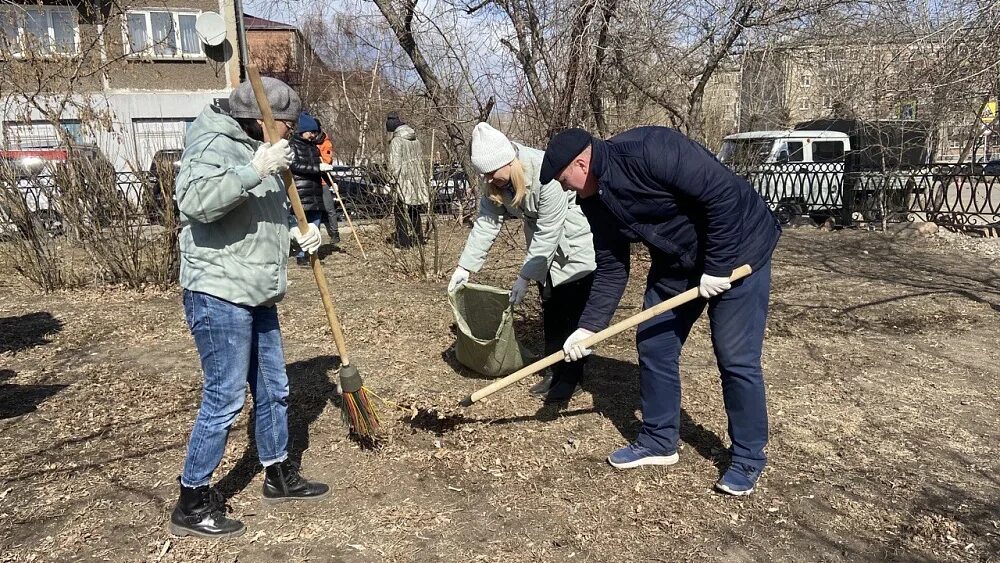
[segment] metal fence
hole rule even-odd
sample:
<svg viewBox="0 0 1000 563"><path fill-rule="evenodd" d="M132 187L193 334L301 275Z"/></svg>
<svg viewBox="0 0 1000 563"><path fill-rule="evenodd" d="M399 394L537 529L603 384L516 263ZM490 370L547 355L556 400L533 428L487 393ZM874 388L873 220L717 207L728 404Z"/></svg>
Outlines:
<svg viewBox="0 0 1000 563"><path fill-rule="evenodd" d="M795 216L811 216L814 220L829 217L844 225L866 222L928 220L956 229L994 227L1000 224L1000 172L981 165L957 164L930 164L922 167L882 171L845 171L844 162L808 163L768 164L736 172L746 178L772 209L782 222L790 222Z"/></svg>
<svg viewBox="0 0 1000 563"><path fill-rule="evenodd" d="M928 220L956 230L1000 227L1000 171L979 165L959 164L933 164L917 168L886 171L845 171L843 163L789 164L766 164L736 172L748 180L782 222L790 222L797 216L809 216L818 221L828 217L845 226L866 222ZM103 202L111 217L155 224L162 215L164 192L160 179L148 172L121 172L113 174L116 190L104 190L113 201ZM392 215L394 203L390 186L379 171L363 167L339 167L332 173L348 212L356 219L376 219ZM29 211L42 215L58 213L61 194L55 176L41 175L5 183L5 190L15 186ZM452 168L436 172L431 184L433 212L453 215L463 202L468 206L472 188L463 175Z"/></svg>
<svg viewBox="0 0 1000 563"><path fill-rule="evenodd" d="M172 177L161 178L150 172L117 172L105 179L90 180L83 183L82 189L100 190L100 215L119 221L125 220L132 224L156 224L162 222L164 204L172 198ZM346 208L354 219L376 219L391 216L395 203L391 187L378 170L361 167L337 167L332 174ZM12 180L0 181L0 189L19 191L17 195L10 191L6 193L7 205L23 202L27 211L48 223L58 223L62 199L67 197L60 189L60 180L58 176L46 174L20 177ZM458 203L468 196L469 186L462 173L450 169L437 172L430 183L432 198L431 210L439 214L452 214L457 211ZM0 209L0 222L10 222L5 218L16 214ZM112 183L116 189L108 189Z"/></svg>

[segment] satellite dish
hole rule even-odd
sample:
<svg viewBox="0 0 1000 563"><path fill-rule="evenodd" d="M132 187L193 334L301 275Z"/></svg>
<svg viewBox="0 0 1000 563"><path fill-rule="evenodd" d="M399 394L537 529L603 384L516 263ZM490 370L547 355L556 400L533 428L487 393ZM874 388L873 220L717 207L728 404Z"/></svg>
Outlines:
<svg viewBox="0 0 1000 563"><path fill-rule="evenodd" d="M198 16L195 27L200 40L207 45L212 46L218 46L224 42L226 38L226 26L224 20L218 13L212 12L203 12Z"/></svg>

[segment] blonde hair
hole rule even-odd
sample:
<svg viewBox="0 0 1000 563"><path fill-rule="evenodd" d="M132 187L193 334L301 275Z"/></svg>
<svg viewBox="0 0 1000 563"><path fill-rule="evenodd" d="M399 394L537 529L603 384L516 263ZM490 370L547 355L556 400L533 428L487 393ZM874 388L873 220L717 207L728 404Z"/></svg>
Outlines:
<svg viewBox="0 0 1000 563"><path fill-rule="evenodd" d="M527 185L523 166L519 159L515 158L510 164L510 183L514 189L514 196L512 202L514 206L520 206L527 194ZM503 205L502 190L491 183L486 184L488 198L498 205Z"/></svg>

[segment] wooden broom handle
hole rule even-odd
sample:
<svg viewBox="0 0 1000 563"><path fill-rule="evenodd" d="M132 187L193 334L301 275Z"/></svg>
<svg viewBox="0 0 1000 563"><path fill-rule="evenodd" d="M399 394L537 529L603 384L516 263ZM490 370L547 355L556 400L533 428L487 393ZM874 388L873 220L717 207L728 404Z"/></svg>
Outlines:
<svg viewBox="0 0 1000 563"><path fill-rule="evenodd" d="M344 203L339 193L339 186L333 179L333 175L327 171L326 176L332 192L344 213L348 225L352 232L353 237L358 245L364 259L367 260L367 256L351 219Z"/></svg>
<svg viewBox="0 0 1000 563"><path fill-rule="evenodd" d="M336 314L322 266L316 254L310 253L309 258L314 276L341 361L341 366L346 366L350 364L342 329ZM276 125L271 107L266 97L258 68L254 63L246 66L247 74L262 116L262 121L270 139L275 143L279 140ZM287 168L282 174L289 200L301 234L307 232L309 225L296 188L293 176Z"/></svg>
<svg viewBox="0 0 1000 563"><path fill-rule="evenodd" d="M580 342L581 347L589 348L609 338L638 325L664 312L694 300L699 297L699 287L694 287L669 299L619 322L601 331L594 334ZM565 353L560 350L531 364L473 393L464 400L461 404L468 406L519 381L524 378L545 368L557 363L565 358ZM734 270L729 279L732 283L752 274L752 268L748 265L743 265Z"/></svg>

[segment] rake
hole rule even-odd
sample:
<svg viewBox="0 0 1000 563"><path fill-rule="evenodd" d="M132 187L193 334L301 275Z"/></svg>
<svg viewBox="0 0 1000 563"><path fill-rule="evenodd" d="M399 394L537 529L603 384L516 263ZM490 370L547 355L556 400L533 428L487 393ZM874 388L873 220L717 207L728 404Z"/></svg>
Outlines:
<svg viewBox="0 0 1000 563"><path fill-rule="evenodd" d="M699 297L699 288L695 287L684 292L643 311L590 336L579 344L585 348L589 348L607 339L669 310L694 300ZM460 405L466 407L472 406L476 402L558 362L565 358L565 353L560 350L531 364L473 393L461 401ZM731 283L752 274L752 268L748 265L743 265L734 270L729 279Z"/></svg>

